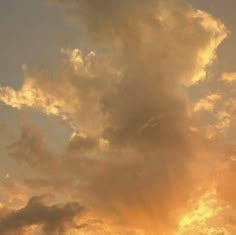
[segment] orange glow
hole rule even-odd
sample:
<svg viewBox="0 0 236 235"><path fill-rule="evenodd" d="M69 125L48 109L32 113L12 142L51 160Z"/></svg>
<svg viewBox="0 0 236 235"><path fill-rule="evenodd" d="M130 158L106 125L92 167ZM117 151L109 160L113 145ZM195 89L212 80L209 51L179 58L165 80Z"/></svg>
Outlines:
<svg viewBox="0 0 236 235"><path fill-rule="evenodd" d="M223 209L218 203L216 197L216 192L215 188L212 188L212 189L205 193L200 199L196 208L191 211L185 215L184 215L179 224L179 228L177 233L175 234L178 235L190 235L188 234L195 235L201 234L208 235L216 235L221 234L225 235L229 234L226 228L221 225L215 224L214 221Z"/></svg>

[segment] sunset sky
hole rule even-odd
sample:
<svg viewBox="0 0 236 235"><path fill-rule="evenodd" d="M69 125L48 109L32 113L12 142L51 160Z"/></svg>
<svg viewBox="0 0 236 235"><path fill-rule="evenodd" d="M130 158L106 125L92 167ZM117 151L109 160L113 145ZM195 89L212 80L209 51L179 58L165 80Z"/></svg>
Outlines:
<svg viewBox="0 0 236 235"><path fill-rule="evenodd" d="M236 0L42 0L1 0L0 5L0 160L0 235L236 235L236 230L236 43Z"/></svg>

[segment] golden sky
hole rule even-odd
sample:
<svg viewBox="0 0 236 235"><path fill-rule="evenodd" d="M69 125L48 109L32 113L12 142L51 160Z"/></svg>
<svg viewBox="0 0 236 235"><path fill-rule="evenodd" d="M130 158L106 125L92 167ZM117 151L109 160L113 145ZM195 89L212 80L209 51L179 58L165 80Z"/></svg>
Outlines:
<svg viewBox="0 0 236 235"><path fill-rule="evenodd" d="M0 46L0 187L0 235L236 235L236 148L235 144L236 134L236 56L235 35L236 29L235 0L122 0L10 0L0 2L0 29L1 33Z"/></svg>

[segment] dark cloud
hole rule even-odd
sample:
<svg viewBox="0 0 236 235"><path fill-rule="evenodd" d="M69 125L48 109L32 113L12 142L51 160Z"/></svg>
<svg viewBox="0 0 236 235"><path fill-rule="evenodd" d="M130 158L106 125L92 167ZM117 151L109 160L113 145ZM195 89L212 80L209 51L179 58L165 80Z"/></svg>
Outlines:
<svg viewBox="0 0 236 235"><path fill-rule="evenodd" d="M86 209L76 202L71 202L63 205L57 204L48 206L45 201L45 196L40 196L38 197L32 197L24 208L17 210L12 211L12 210L7 211L0 216L0 234L10 234L14 232L16 233L27 227L34 225L38 225L42 227L44 234L64 234L68 228L77 228L79 229L83 227L82 225L76 223L74 220L76 217L81 215Z"/></svg>
<svg viewBox="0 0 236 235"><path fill-rule="evenodd" d="M98 140L94 138L88 137L78 136L74 136L76 137L72 138L68 145L68 151L71 152L77 152L77 154L83 154L83 152L88 153L86 152L92 151L99 145Z"/></svg>

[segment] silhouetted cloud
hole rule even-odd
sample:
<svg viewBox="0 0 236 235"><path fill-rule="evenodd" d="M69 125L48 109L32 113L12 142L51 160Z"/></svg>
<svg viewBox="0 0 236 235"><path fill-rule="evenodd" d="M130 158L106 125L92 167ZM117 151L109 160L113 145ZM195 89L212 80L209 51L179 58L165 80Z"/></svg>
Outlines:
<svg viewBox="0 0 236 235"><path fill-rule="evenodd" d="M64 234L68 228L82 228L82 225L76 223L75 218L76 216L80 216L84 211L86 209L76 202L71 202L64 205L57 204L48 206L45 201L45 196L40 196L38 197L32 197L29 201L25 207L18 210L9 210L2 214L0 214L0 234L9 234L13 233L18 234L17 232L23 231L24 228L34 225L42 226L43 234Z"/></svg>

